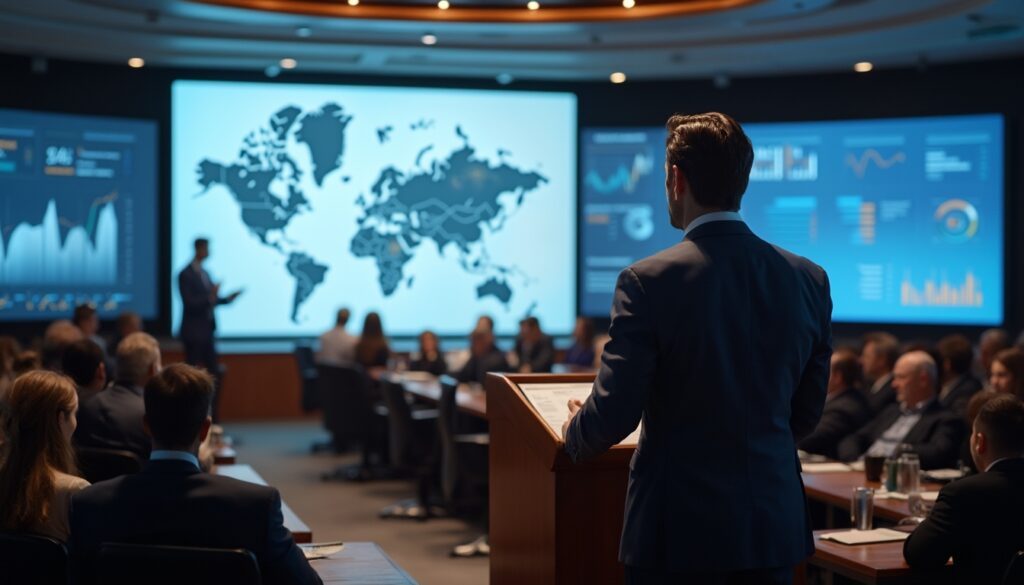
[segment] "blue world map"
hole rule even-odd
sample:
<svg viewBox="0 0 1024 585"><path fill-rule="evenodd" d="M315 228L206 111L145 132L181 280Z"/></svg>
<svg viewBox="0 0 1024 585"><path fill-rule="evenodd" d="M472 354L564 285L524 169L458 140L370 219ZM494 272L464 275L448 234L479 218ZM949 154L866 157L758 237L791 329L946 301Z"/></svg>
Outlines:
<svg viewBox="0 0 1024 585"><path fill-rule="evenodd" d="M397 294L404 282L407 288L414 287L414 275L407 274L407 265L424 245L434 245L442 256L450 249L463 272L478 277L475 293L478 298L490 297L507 306L514 294L509 277L519 270L492 260L484 242L485 232L498 232L530 193L549 181L538 172L521 170L505 162L501 150L496 161L478 155L469 136L459 125L453 129L462 146L424 166L423 159L433 153L433 144L424 146L414 161L398 161L378 171L376 181L363 192L346 181L328 182L327 177L344 169L347 149L354 143L362 147L387 142L391 126L377 129L372 135L351 141L348 132L354 115L337 103L328 103L308 112L296 106L283 107L242 138L237 158L229 163L205 158L197 164L197 181L205 195L213 186L224 186L238 206L240 219L249 233L268 249L283 256L287 274L295 282L289 317L298 324L302 306L323 282L332 267L316 258L319 251L304 249L286 234L294 217L316 212L302 185L308 173L317 189L341 191L332 195L351 197L355 214L337 220L355 222L356 232L347 246L353 257L375 263L378 287L385 297ZM301 168L291 153L294 147L309 149L309 168ZM410 127L430 128L422 119Z"/></svg>

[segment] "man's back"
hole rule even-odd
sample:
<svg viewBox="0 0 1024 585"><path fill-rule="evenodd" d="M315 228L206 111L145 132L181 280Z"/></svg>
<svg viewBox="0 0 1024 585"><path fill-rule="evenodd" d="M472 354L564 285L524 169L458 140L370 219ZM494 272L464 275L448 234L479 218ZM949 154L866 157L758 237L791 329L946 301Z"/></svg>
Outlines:
<svg viewBox="0 0 1024 585"><path fill-rule="evenodd" d="M825 272L812 263L761 241L740 221L714 221L692 229L682 243L638 263L621 274L617 288L612 325L595 390L567 435L567 448L575 460L596 455L608 447L609 438L625 436L643 414L643 435L632 462L620 559L629 566L667 568L674 571L717 571L794 565L813 552L794 442L815 429L824 403L831 351L831 304Z"/></svg>
<svg viewBox="0 0 1024 585"><path fill-rule="evenodd" d="M1018 458L996 462L990 471L955 481L944 488L927 520L918 527L905 543L904 552L908 563L913 567L925 568L942 566L952 554L957 583L976 585L998 585L1001 581L1003 573L1013 555L1024 548L1024 498L1020 497L1024 489L1024 459Z"/></svg>
<svg viewBox="0 0 1024 585"><path fill-rule="evenodd" d="M142 389L123 382L118 382L105 389L95 393L80 402L78 414L78 426L73 436L75 446L124 450L131 451L143 460L147 459L151 448L150 439L144 430L143 419L145 411L142 395Z"/></svg>
<svg viewBox="0 0 1024 585"><path fill-rule="evenodd" d="M335 327L319 336L320 347L316 357L317 363L332 365L348 365L355 362L355 349L358 339L349 333L342 327Z"/></svg>
<svg viewBox="0 0 1024 585"><path fill-rule="evenodd" d="M71 552L80 574L87 577L92 574L94 561L101 543L112 542L249 549L259 561L264 584L303 583L318 583L319 579L311 569L282 523L280 496L274 489L201 472L189 462L173 460L150 461L141 473L99 483L75 495L72 502L71 529Z"/></svg>

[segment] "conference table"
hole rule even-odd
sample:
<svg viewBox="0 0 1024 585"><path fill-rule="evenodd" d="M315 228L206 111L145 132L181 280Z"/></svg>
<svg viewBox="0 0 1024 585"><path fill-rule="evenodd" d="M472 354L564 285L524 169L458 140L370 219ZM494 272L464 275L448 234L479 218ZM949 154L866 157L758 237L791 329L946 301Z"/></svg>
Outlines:
<svg viewBox="0 0 1024 585"><path fill-rule="evenodd" d="M849 512L853 487L870 487L879 492L882 488L881 482L866 482L864 471L849 470L832 472L813 472L803 471L802 476L806 495L810 500L820 502L841 512ZM875 518L892 522L896 522L911 515L907 500L875 497L874 512ZM940 491L942 484L922 482L921 491Z"/></svg>
<svg viewBox="0 0 1024 585"><path fill-rule="evenodd" d="M315 559L309 562L325 584L400 585L417 585L417 582L395 563L375 542L353 542L345 544L343 550L325 559Z"/></svg>
<svg viewBox="0 0 1024 585"><path fill-rule="evenodd" d="M419 372L389 372L381 374L380 379L401 385L407 393L416 398L431 404L436 404L440 401L441 393L441 385L438 378ZM466 384L459 384L456 391L456 404L459 411L471 416L482 419L487 419L486 394L482 388Z"/></svg>
<svg viewBox="0 0 1024 585"><path fill-rule="evenodd" d="M231 464L229 465L216 465L212 472L218 475L229 477L242 481L267 486L267 482L248 464ZM291 509L282 499L282 512L284 525L292 534L297 543L312 543L312 531Z"/></svg>

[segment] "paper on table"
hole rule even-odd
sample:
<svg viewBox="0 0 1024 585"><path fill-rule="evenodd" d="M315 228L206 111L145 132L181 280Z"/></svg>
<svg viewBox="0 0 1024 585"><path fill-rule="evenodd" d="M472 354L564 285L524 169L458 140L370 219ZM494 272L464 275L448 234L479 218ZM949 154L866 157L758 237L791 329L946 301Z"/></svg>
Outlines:
<svg viewBox="0 0 1024 585"><path fill-rule="evenodd" d="M830 540L848 545L866 544L903 541L910 535L908 533L884 528L879 529L861 531L855 530L829 533L821 535L819 539L826 540Z"/></svg>
<svg viewBox="0 0 1024 585"><path fill-rule="evenodd" d="M300 544L298 545L307 560L326 558L344 549L344 542L340 542L316 543Z"/></svg>
<svg viewBox="0 0 1024 585"><path fill-rule="evenodd" d="M802 463L802 471L809 473L830 473L851 471L850 466L846 464L837 462L829 462L825 463Z"/></svg>
<svg viewBox="0 0 1024 585"><path fill-rule="evenodd" d="M590 394L592 387L592 383L537 383L535 384L520 384L519 387L536 411L547 424L556 437L562 439L562 425L568 417L568 401L573 398L584 402ZM640 435L640 426L636 430L618 444L622 445L637 445Z"/></svg>
<svg viewBox="0 0 1024 585"><path fill-rule="evenodd" d="M899 500L907 500L909 494L897 492L880 492L875 495L883 498ZM937 500L939 493L938 491L922 491L920 494L923 501L933 502Z"/></svg>

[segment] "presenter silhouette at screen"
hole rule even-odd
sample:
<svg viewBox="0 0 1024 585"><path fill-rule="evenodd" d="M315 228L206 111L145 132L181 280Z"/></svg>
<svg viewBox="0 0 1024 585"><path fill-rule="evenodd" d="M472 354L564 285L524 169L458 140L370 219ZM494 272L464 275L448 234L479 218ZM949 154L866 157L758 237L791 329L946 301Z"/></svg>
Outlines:
<svg viewBox="0 0 1024 585"><path fill-rule="evenodd" d="M241 294L240 290L225 296L220 296L220 284L215 284L201 264L209 257L209 241L204 238L197 238L194 243L195 254L193 261L179 273L178 283L183 305L182 320L180 330L180 336L184 346L186 362L191 365L204 368L217 379L217 390L213 403L212 417L217 421L221 379L221 373L214 338L216 323L214 312L216 306L231 303Z"/></svg>

